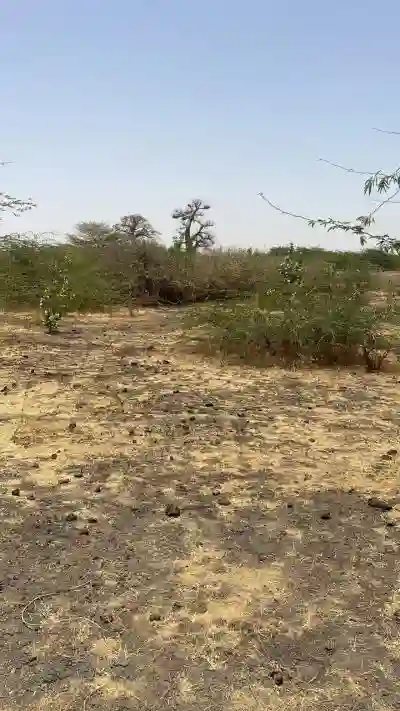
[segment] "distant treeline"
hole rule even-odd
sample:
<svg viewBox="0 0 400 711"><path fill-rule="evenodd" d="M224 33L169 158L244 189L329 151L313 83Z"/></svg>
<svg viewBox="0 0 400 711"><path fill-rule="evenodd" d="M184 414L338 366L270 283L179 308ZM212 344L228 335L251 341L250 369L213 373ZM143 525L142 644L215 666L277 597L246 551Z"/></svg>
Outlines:
<svg viewBox="0 0 400 711"><path fill-rule="evenodd" d="M42 293L60 269L67 275L74 296L73 308L80 311L109 309L114 306L125 306L132 309L139 303L179 304L242 297L268 286L277 265L289 251L290 247L275 247L267 251L251 249L214 249L189 253L175 247L167 247L158 241L141 239L82 243L67 242L48 244L22 236L2 237L0 244L0 307L4 310L38 308ZM318 248L296 248L295 255L299 259L317 269L331 263L339 269L400 270L400 257L372 248L361 252L347 252L331 251Z"/></svg>

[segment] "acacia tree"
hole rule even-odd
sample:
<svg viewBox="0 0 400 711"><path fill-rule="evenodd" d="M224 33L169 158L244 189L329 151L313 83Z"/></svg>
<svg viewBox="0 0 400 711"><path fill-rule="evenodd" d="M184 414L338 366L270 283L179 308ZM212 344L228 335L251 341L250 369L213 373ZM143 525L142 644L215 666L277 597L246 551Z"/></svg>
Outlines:
<svg viewBox="0 0 400 711"><path fill-rule="evenodd" d="M346 172L364 176L364 195L371 197L375 192L378 197L375 206L368 214L359 216L353 221L346 221L333 218L310 218L303 215L293 213L283 209L274 203L261 192L257 194L271 207L281 213L307 222L310 227L320 226L329 231L341 231L354 234L359 238L361 246L365 246L369 240L373 240L382 251L400 254L400 240L391 236L387 233L372 232L377 213L387 204L397 202L396 198L400 193L400 166L391 172L385 172L381 170L374 172L360 171L323 159L319 160ZM400 132L392 131L384 131L380 129L373 129L381 132L400 136Z"/></svg>
<svg viewBox="0 0 400 711"><path fill-rule="evenodd" d="M133 214L128 214L120 218L120 221L113 226L113 231L120 236L120 241L133 243L144 242L155 242L158 238L160 234L143 215L137 213Z"/></svg>
<svg viewBox="0 0 400 711"><path fill-rule="evenodd" d="M76 246L93 246L91 247L102 246L108 242L113 231L111 226L102 221L80 221L75 227L75 233L67 235L70 243Z"/></svg>
<svg viewBox="0 0 400 711"><path fill-rule="evenodd" d="M172 214L173 219L178 220L180 224L173 239L175 247L179 249L183 249L190 254L200 249L211 248L215 243L215 236L211 229L216 225L213 221L203 219L210 206L202 200L196 198L187 204L185 208L176 209Z"/></svg>

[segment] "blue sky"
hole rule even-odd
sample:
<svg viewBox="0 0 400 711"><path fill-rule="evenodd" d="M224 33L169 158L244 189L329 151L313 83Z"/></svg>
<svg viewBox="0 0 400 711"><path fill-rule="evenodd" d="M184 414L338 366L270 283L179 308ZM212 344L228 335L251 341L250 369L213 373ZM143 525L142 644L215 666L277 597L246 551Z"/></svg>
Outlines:
<svg viewBox="0 0 400 711"><path fill-rule="evenodd" d="M168 239L174 226L170 213L196 195L211 202L219 244L261 247L293 242L341 248L358 247L357 239L311 230L302 223L275 213L256 196L260 189L283 208L313 216L336 216L347 220L367 211L369 204L362 195L362 178L342 172L316 160L321 157L362 170L395 169L400 146L400 138L372 131L373 127L400 131L400 101L398 87L398 35L400 23L400 3L387 0L381 10L377 1L257 0L5 0L0 6L0 51L1 83L0 157L14 164L0 168L1 189L20 196L33 196L39 209L17 219L7 218L2 222L1 232L20 230L67 232L79 219L115 221L122 213L143 212ZM395 231L400 211L400 205L388 207L378 226Z"/></svg>

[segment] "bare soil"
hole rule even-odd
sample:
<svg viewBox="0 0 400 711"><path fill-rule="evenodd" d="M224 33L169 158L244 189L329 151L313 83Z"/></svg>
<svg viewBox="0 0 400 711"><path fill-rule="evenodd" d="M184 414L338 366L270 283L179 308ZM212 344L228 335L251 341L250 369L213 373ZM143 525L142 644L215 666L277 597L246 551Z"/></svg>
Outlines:
<svg viewBox="0 0 400 711"><path fill-rule="evenodd" d="M0 592L0 710L27 709L34 711L161 709L209 711L391 710L400 708L400 440L400 385L398 374L361 372L259 370L220 364L194 355L182 345L182 323L179 311L145 311L130 320L126 315L80 317L65 323L59 336L45 336L29 316L8 316L1 319L0 390Z"/></svg>

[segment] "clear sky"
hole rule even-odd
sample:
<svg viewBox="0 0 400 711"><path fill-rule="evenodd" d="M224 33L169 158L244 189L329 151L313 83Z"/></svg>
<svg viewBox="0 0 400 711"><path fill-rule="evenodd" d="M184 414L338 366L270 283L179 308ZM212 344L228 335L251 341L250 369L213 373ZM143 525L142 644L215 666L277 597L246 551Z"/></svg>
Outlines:
<svg viewBox="0 0 400 711"><path fill-rule="evenodd" d="M381 7L377 0L114 0L3 0L0 5L0 158L15 162L0 169L0 189L21 196L33 196L39 209L17 219L5 218L0 232L29 230L65 233L79 220L116 221L121 214L141 211L168 239L174 227L170 212L196 195L212 203L219 244L261 247L293 242L341 248L357 247L357 239L311 230L301 223L273 212L256 194L261 191L284 208L312 216L334 216L349 220L368 210L369 203L362 196L362 178L342 172L316 160L321 157L362 170L395 169L400 151L400 137L372 131L373 127L400 131L399 56L400 2L388 0ZM379 226L395 230L400 214L400 205L389 206Z"/></svg>

